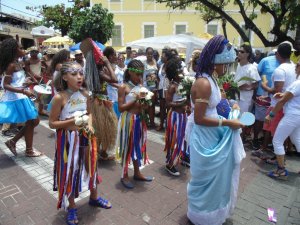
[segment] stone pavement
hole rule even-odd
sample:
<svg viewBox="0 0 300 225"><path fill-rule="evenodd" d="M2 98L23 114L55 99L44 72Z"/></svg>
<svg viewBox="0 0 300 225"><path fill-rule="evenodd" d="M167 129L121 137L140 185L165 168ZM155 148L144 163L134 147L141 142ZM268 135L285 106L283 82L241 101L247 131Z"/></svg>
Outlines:
<svg viewBox="0 0 300 225"><path fill-rule="evenodd" d="M181 176L177 178L169 176L164 168L163 145L163 133L149 131L147 147L152 164L145 166L142 172L146 175L152 175L156 177L152 183L134 182L135 186L134 190L125 190L120 183L120 165L116 162L100 162L99 170L103 180L99 187L100 194L112 202L113 208L108 210L92 208L88 204L89 191L84 191L77 202L79 214L80 224L93 225L99 224L104 225L143 225L150 224L175 225L180 224L185 225L189 224L186 215L187 204L186 193L186 185L189 179L189 169L179 165ZM34 147L44 152L45 156L38 158L24 158L24 141L20 140L17 146L19 155L15 158L4 144L5 138L0 136L0 225L15 225L51 224L56 225L65 224L65 212L56 210L56 193L52 191L52 169L54 153L54 138L53 131L48 128L45 120L35 129ZM228 225L232 224L237 225L241 224L256 225L273 224L267 220L267 208L274 208L277 214L278 224L295 225L300 223L300 175L296 172L300 171L300 157L287 157L287 167L290 172L289 181L278 181L267 177L266 172L274 168L274 166L266 164L257 159L250 156L247 151L247 158L242 162L238 203L233 216L224 224Z"/></svg>

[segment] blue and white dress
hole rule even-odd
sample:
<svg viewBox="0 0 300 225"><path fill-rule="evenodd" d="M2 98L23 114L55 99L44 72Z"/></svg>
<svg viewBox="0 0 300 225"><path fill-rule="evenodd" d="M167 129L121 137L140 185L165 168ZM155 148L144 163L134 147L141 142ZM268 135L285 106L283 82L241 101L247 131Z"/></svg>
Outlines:
<svg viewBox="0 0 300 225"><path fill-rule="evenodd" d="M244 148L240 136L239 130L233 130L227 126L213 127L209 127L195 124L192 120L193 125L190 128L189 140L190 152L190 168L191 178L187 186L188 208L187 217L196 225L222 225L232 212L236 201L239 181L240 163L245 156ZM218 115L216 108L221 99L221 94L216 81L206 73L202 75L209 80L211 87L211 94L205 116L217 119L222 117ZM233 113L228 118L234 118Z"/></svg>
<svg viewBox="0 0 300 225"><path fill-rule="evenodd" d="M6 89L0 101L0 124L5 123L23 123L29 120L37 119L38 114L33 102L25 95L21 93L12 92L7 90ZM13 72L11 86L19 88L23 87L23 83L25 82L25 74L24 70ZM3 78L1 84L2 88L4 87Z"/></svg>

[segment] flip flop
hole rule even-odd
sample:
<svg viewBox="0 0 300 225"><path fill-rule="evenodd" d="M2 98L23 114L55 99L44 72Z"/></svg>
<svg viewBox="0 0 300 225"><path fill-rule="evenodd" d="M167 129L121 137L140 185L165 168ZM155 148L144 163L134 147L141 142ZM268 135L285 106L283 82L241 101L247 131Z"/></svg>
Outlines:
<svg viewBox="0 0 300 225"><path fill-rule="evenodd" d="M122 178L120 179L122 180L120 180L123 186L128 189L133 189L134 187L134 185L129 181Z"/></svg>
<svg viewBox="0 0 300 225"><path fill-rule="evenodd" d="M132 178L137 181L150 182L154 180L154 177L152 176L147 176L143 178L142 178L135 176Z"/></svg>
<svg viewBox="0 0 300 225"><path fill-rule="evenodd" d="M103 198L99 197L96 200L92 199L89 200L89 205L96 207L105 208L103 209L108 209L112 208L112 204L107 200Z"/></svg>

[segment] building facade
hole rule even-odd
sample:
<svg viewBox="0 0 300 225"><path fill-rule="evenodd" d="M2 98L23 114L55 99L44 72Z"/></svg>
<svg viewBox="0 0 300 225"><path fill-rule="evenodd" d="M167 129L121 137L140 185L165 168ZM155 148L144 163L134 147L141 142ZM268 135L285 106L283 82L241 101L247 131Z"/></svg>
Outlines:
<svg viewBox="0 0 300 225"><path fill-rule="evenodd" d="M164 4L155 3L155 0L91 0L91 6L95 4L101 3L103 7L108 9L110 13L114 13L114 21L115 25L114 30L114 35L108 44L113 46L117 49L126 45L126 43L143 38L157 36L185 33L191 33L198 36L204 33L209 33L213 35L219 34L223 34L222 25L222 21L213 21L208 24L201 19L201 14L192 7L187 8L184 10L173 10L169 8ZM272 23L271 17L260 13L260 11L257 11L258 16L256 22L265 36L268 32ZM229 41L238 46L242 44L242 40L236 30L227 22L227 32ZM236 5L231 4L226 9L233 19L239 23L242 28L244 27L244 22ZM251 31L248 32L251 44L254 48L263 49L265 48L259 38Z"/></svg>
<svg viewBox="0 0 300 225"><path fill-rule="evenodd" d="M34 21L27 20L25 17L23 19L21 16L13 15L1 12L0 13L0 41L1 41L7 38L13 38L19 41L20 44L26 49L36 44L33 37L30 32L31 32L34 22Z"/></svg>

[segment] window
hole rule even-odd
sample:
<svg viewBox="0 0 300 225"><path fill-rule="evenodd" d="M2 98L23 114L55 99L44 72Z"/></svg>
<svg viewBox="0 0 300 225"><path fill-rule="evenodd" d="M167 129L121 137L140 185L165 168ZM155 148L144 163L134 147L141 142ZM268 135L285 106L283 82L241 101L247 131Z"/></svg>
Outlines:
<svg viewBox="0 0 300 225"><path fill-rule="evenodd" d="M112 44L112 46L122 46L122 30L121 25L115 25L113 29Z"/></svg>
<svg viewBox="0 0 300 225"><path fill-rule="evenodd" d="M251 30L250 29L246 29L246 27L247 26L243 25L241 27L243 31L244 31L250 42L251 42ZM241 46L244 42L242 38L241 39L241 44L240 42Z"/></svg>
<svg viewBox="0 0 300 225"><path fill-rule="evenodd" d="M186 33L186 25L176 25L175 30L175 34L179 34Z"/></svg>
<svg viewBox="0 0 300 225"><path fill-rule="evenodd" d="M154 25L144 25L144 38L153 37L154 37Z"/></svg>
<svg viewBox="0 0 300 225"><path fill-rule="evenodd" d="M110 0L110 2L121 2L121 0Z"/></svg>
<svg viewBox="0 0 300 225"><path fill-rule="evenodd" d="M216 35L218 34L218 25L216 24L208 24L207 27L207 33L208 33L215 36Z"/></svg>

